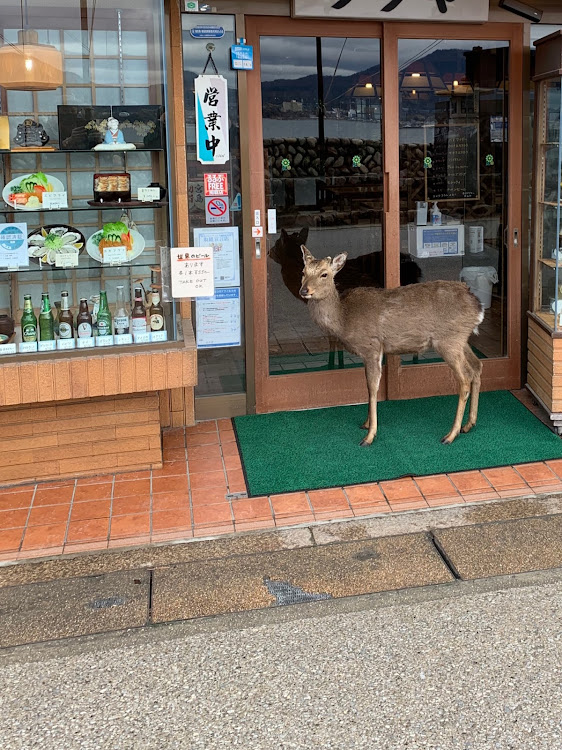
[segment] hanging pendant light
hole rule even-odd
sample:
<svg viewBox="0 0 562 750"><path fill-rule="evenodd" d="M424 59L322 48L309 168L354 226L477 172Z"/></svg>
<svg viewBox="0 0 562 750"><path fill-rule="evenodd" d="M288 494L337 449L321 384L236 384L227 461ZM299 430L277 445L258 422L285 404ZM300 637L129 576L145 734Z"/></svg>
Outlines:
<svg viewBox="0 0 562 750"><path fill-rule="evenodd" d="M28 23L27 0L25 0L25 26L24 22L24 13L23 0L21 0L22 20L22 30L18 31L18 45L4 43L0 48L0 87L10 90L54 90L63 84L63 67L62 54L54 46L46 44L39 44L37 31L30 29Z"/></svg>

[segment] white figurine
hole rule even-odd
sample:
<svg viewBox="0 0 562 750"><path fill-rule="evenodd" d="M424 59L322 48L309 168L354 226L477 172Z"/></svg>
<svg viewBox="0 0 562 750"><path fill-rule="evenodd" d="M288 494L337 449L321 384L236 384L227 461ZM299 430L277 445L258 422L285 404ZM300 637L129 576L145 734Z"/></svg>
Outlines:
<svg viewBox="0 0 562 750"><path fill-rule="evenodd" d="M125 142L125 140L122 132L119 128L119 122L115 117L111 116L107 120L107 128L104 139L104 142L95 146L93 150L103 151L104 150L132 150L136 149L136 145Z"/></svg>

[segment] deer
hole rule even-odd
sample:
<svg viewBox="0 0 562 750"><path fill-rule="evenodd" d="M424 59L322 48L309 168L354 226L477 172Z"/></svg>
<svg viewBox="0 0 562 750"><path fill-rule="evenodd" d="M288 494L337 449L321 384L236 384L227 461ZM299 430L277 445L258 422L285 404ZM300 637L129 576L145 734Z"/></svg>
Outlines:
<svg viewBox="0 0 562 750"><path fill-rule="evenodd" d="M429 349L436 350L452 370L458 385L459 397L455 418L450 432L441 439L442 444L451 444L460 433L467 433L476 425L481 378L482 364L467 343L472 332L477 333L484 316L482 304L463 282L451 281L432 281L394 288L356 287L340 295L336 287L335 278L346 263L347 253L343 252L334 257L316 259L306 246L301 245L304 267L299 295L305 299L313 321L330 336L337 338L348 351L362 358L364 364L368 391L368 416L362 428L367 430L367 434L360 443L361 447L371 445L377 434L377 398L380 381L383 355L420 354ZM462 421L469 396L470 402L468 421L462 427Z"/></svg>

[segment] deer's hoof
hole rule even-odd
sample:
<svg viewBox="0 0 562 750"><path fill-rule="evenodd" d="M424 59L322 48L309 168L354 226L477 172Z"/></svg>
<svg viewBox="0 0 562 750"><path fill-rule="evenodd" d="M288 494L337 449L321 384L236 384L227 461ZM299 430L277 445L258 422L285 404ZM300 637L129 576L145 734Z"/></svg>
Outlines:
<svg viewBox="0 0 562 750"><path fill-rule="evenodd" d="M361 429L369 430L369 426L368 421L367 423L363 423L361 426Z"/></svg>
<svg viewBox="0 0 562 750"><path fill-rule="evenodd" d="M462 427L461 428L461 433L467 434L475 425L474 424L469 422Z"/></svg>
<svg viewBox="0 0 562 750"><path fill-rule="evenodd" d="M369 446L372 444L372 441L368 441L367 439L363 439L360 443L359 445L362 447Z"/></svg>
<svg viewBox="0 0 562 750"><path fill-rule="evenodd" d="M440 441L442 444L447 445L452 443L453 441L448 435L446 436L444 436Z"/></svg>

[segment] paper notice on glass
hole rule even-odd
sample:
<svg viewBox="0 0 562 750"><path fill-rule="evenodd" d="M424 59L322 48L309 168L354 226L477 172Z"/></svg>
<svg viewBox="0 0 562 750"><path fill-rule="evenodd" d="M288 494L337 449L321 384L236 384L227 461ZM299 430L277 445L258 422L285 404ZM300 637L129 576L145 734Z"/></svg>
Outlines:
<svg viewBox="0 0 562 750"><path fill-rule="evenodd" d="M172 297L177 298L186 298L208 296L214 294L213 247L202 247L171 248L171 277Z"/></svg>
<svg viewBox="0 0 562 750"><path fill-rule="evenodd" d="M214 279L215 287L234 287L240 285L239 233L238 227L226 227L221 229L217 228L194 228L194 242L197 247L209 247L213 248L214 268Z"/></svg>
<svg viewBox="0 0 562 750"><path fill-rule="evenodd" d="M16 268L20 266L29 266L27 231L27 224L23 223L0 223L0 267L7 268Z"/></svg>
<svg viewBox="0 0 562 750"><path fill-rule="evenodd" d="M241 340L240 288L222 288L217 290L213 296L198 298L196 302L196 331L197 347L201 349L240 346Z"/></svg>

